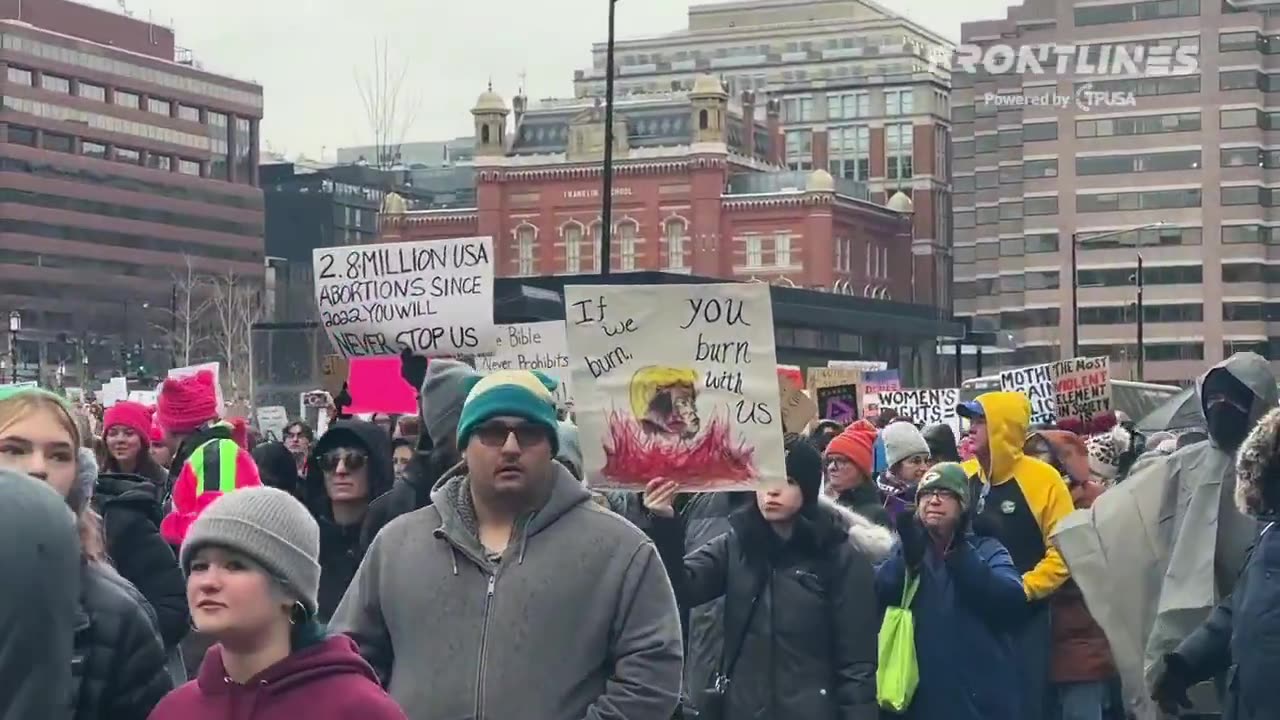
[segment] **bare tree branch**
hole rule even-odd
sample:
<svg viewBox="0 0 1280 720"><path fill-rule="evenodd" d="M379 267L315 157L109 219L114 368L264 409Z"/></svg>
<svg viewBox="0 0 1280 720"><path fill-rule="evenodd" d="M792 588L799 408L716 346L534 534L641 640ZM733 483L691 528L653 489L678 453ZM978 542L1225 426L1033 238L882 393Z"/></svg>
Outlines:
<svg viewBox="0 0 1280 720"><path fill-rule="evenodd" d="M372 136L374 157L366 159L370 165L380 169L390 169L400 163L401 147L407 134L415 122L421 105L421 95L406 93L409 71L408 61L396 63L394 67L387 40L374 40L372 66L363 70L355 69L356 85Z"/></svg>
<svg viewBox="0 0 1280 720"><path fill-rule="evenodd" d="M212 279L210 298L214 331L212 340L227 383L228 396L235 401L249 401L253 399L252 326L264 317L265 307L262 283L229 271Z"/></svg>
<svg viewBox="0 0 1280 720"><path fill-rule="evenodd" d="M174 366L189 366L203 360L200 353L210 342L209 314L213 304L210 295L210 280L196 270L190 256L184 255L185 269L171 275L173 293L170 305L154 307L154 311L165 317L165 322L153 322L152 326L168 351Z"/></svg>

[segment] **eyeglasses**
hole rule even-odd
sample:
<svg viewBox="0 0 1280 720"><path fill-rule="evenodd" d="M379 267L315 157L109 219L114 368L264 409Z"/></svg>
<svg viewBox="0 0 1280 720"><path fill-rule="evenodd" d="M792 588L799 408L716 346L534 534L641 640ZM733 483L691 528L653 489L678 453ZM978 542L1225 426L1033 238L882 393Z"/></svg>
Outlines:
<svg viewBox="0 0 1280 720"><path fill-rule="evenodd" d="M368 459L367 453L359 449L341 448L328 451L320 458L321 469L326 472L335 472L340 462L344 462L347 471L355 472L364 467Z"/></svg>
<svg viewBox="0 0 1280 720"><path fill-rule="evenodd" d="M826 466L829 468L835 468L844 469L854 464L850 459L842 457L831 457L826 459Z"/></svg>
<svg viewBox="0 0 1280 720"><path fill-rule="evenodd" d="M508 425L500 423L490 423L479 427L472 433L485 446L497 448L504 446L511 435L514 433L518 444L523 450L548 441L548 432L543 426L533 424Z"/></svg>

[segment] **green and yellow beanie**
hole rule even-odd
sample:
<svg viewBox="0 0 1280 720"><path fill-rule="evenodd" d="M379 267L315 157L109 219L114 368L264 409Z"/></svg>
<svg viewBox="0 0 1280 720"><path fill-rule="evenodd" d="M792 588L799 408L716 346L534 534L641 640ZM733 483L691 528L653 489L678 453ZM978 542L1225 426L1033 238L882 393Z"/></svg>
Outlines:
<svg viewBox="0 0 1280 720"><path fill-rule="evenodd" d="M490 419L499 416L517 417L546 427L554 455L559 451L558 432L559 428L554 393L558 385L557 381L540 372L520 370L502 370L474 379L463 405L459 419L457 435L459 448L465 448L474 429Z"/></svg>
<svg viewBox="0 0 1280 720"><path fill-rule="evenodd" d="M970 504L969 478L963 467L959 463L945 462L933 466L924 476L917 487L917 493L924 493L930 490L943 490L954 494L959 500L962 508L967 508Z"/></svg>

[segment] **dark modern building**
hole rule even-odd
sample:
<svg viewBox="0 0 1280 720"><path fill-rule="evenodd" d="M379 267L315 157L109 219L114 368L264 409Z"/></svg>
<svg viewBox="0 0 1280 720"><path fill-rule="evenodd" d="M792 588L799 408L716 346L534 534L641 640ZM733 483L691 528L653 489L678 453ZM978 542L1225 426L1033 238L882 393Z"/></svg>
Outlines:
<svg viewBox="0 0 1280 720"><path fill-rule="evenodd" d="M267 281L269 302L268 317L277 322L310 320L315 316L311 259L314 248L377 242L378 214L389 191L395 191L412 210L432 207L432 195L406 184L406 172L397 170L384 171L365 165L347 165L316 168L288 162L261 165L260 178L265 197Z"/></svg>
<svg viewBox="0 0 1280 720"><path fill-rule="evenodd" d="M0 285L0 310L22 316L17 339L20 370L29 380L65 362L71 373L105 374L119 367L123 348L142 341L160 357L169 355L160 346L177 286L188 270L261 282L263 270L263 198L257 183L259 121L264 111L261 86L204 71L175 42L173 30L138 19L61 0L0 0Z"/></svg>

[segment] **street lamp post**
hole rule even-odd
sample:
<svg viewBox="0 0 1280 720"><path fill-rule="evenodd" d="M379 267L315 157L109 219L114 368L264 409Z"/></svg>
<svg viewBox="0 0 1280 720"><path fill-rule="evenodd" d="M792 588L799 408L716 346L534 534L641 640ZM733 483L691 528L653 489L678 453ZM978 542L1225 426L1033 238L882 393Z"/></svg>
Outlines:
<svg viewBox="0 0 1280 720"><path fill-rule="evenodd" d="M1145 355L1144 344L1144 288L1143 269L1144 259L1140 250L1137 255L1137 264L1135 276L1136 290L1136 305L1137 379L1140 383L1145 381L1144 366Z"/></svg>
<svg viewBox="0 0 1280 720"><path fill-rule="evenodd" d="M1071 304L1072 326L1072 357L1080 357L1080 339L1078 293L1079 289L1078 268L1078 248L1080 241L1080 232L1074 232L1071 237L1070 263L1071 267ZM1091 241L1114 237L1153 228L1162 227L1168 224L1163 221L1156 222L1115 231L1098 234L1089 234L1087 239ZM1142 366L1141 336L1142 332L1141 310L1140 306L1138 330L1139 358L1138 364L1140 373ZM1139 274L1141 274L1141 256L1139 252ZM1139 284L1138 297L1141 302L1141 285Z"/></svg>
<svg viewBox="0 0 1280 720"><path fill-rule="evenodd" d="M601 275L610 275L611 265L612 206L614 146L615 54L615 13L617 0L608 0L608 18L606 60L606 72L604 130L604 144L601 229L600 236L600 246L597 250L600 261Z"/></svg>
<svg viewBox="0 0 1280 720"><path fill-rule="evenodd" d="M18 381L18 365L17 336L21 329L21 315L20 311L14 310L10 312L9 319L10 360L11 370L11 382L15 385Z"/></svg>

